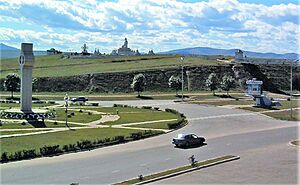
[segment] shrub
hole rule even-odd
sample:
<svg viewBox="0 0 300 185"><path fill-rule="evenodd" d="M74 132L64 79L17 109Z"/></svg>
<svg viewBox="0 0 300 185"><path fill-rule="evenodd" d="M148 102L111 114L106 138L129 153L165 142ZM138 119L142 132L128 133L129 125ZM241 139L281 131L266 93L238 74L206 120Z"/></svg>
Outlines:
<svg viewBox="0 0 300 185"><path fill-rule="evenodd" d="M154 107L154 111L155 110L159 111L159 107Z"/></svg>
<svg viewBox="0 0 300 185"><path fill-rule="evenodd" d="M55 120L54 125L58 125L57 120L56 122Z"/></svg>
<svg viewBox="0 0 300 185"><path fill-rule="evenodd" d="M26 122L24 121L20 124L22 125L26 125Z"/></svg>
<svg viewBox="0 0 300 185"><path fill-rule="evenodd" d="M9 159L7 153L8 152L3 152L1 155L1 162L7 162Z"/></svg>
<svg viewBox="0 0 300 185"><path fill-rule="evenodd" d="M83 140L81 141L77 141L77 147L81 149L85 149L93 147L92 146L92 142L88 140Z"/></svg>
<svg viewBox="0 0 300 185"><path fill-rule="evenodd" d="M81 114L83 112L81 108L79 111Z"/></svg>
<svg viewBox="0 0 300 185"><path fill-rule="evenodd" d="M104 143L106 143L110 142L111 139L109 138L105 138L104 141Z"/></svg>
<svg viewBox="0 0 300 185"><path fill-rule="evenodd" d="M187 123L188 122L184 119L179 120L178 122L174 123L169 123L168 126L169 129L175 129L181 127Z"/></svg>
<svg viewBox="0 0 300 185"><path fill-rule="evenodd" d="M73 112L69 115L74 116L75 116L75 113Z"/></svg>
<svg viewBox="0 0 300 185"><path fill-rule="evenodd" d="M40 153L42 156L46 156L56 154L61 152L60 147L59 149L59 145L56 145L52 146L44 146L41 148L40 149Z"/></svg>
<svg viewBox="0 0 300 185"><path fill-rule="evenodd" d="M125 137L123 136L117 136L113 139L116 141L120 142L124 142L125 141Z"/></svg>
<svg viewBox="0 0 300 185"><path fill-rule="evenodd" d="M69 113L67 117L70 118L72 117Z"/></svg>
<svg viewBox="0 0 300 185"><path fill-rule="evenodd" d="M35 149L30 149L32 150L24 150L22 151L23 155L23 159L28 159L35 158L37 155Z"/></svg>
<svg viewBox="0 0 300 185"><path fill-rule="evenodd" d="M169 112L175 114L181 114L179 112L173 109L166 108L165 111L165 112Z"/></svg>
<svg viewBox="0 0 300 185"><path fill-rule="evenodd" d="M92 115L92 113L90 112L88 112L88 115Z"/></svg>
<svg viewBox="0 0 300 185"><path fill-rule="evenodd" d="M0 126L4 125L3 124L1 120L0 121Z"/></svg>
<svg viewBox="0 0 300 185"><path fill-rule="evenodd" d="M132 133L131 136L132 139L135 140L141 139L143 134L142 132L138 132L136 133Z"/></svg>
<svg viewBox="0 0 300 185"><path fill-rule="evenodd" d="M142 106L143 109L152 109L152 107L150 106Z"/></svg>
<svg viewBox="0 0 300 185"><path fill-rule="evenodd" d="M23 159L22 151L16 151L14 154L13 159L15 160L19 160Z"/></svg>

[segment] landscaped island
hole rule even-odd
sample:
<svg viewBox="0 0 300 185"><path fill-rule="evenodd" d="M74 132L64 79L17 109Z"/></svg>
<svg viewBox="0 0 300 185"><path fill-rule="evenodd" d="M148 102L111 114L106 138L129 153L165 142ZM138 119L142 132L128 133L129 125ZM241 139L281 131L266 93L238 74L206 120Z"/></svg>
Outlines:
<svg viewBox="0 0 300 185"><path fill-rule="evenodd" d="M0 128L1 138L1 162L5 162L60 154L68 152L73 152L101 147L149 137L167 132L170 130L186 125L185 116L172 109L167 109L163 111L155 107L132 107L125 105L115 105L112 107L104 107L88 105L80 105L74 104L70 106L67 115L65 113L65 108L61 105L57 104L53 105L45 104L39 104L39 108L48 110L57 115L53 118L43 120L45 121L38 120L34 122L21 119L9 119L1 118L1 124ZM8 103L10 104L3 103L4 107L10 108L17 107L18 104ZM70 127L66 127L66 116L68 119L67 125ZM34 104L35 109L38 106Z"/></svg>

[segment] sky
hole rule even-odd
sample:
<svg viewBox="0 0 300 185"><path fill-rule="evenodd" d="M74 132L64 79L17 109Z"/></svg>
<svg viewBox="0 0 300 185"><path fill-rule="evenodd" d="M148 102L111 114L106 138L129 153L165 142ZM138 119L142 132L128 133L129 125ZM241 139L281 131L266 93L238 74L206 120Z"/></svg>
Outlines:
<svg viewBox="0 0 300 185"><path fill-rule="evenodd" d="M260 52L291 53L291 52L300 53L299 43L300 33L300 6L298 0L188 0L114 0L110 1L82 0L59 1L53 0L0 0L0 42L20 49L20 42L32 42L35 50L44 50L53 48L64 51L80 51L82 45L86 43L89 51L94 51L96 47L102 53L109 53L114 49L118 49L124 42L124 38L127 38L131 49L147 52L151 49L157 52L193 47L209 47L227 49L239 49Z"/></svg>

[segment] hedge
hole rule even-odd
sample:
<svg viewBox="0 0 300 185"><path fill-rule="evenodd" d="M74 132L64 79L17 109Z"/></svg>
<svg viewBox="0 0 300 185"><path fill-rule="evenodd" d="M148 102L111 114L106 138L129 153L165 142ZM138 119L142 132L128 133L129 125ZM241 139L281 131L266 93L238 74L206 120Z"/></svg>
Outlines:
<svg viewBox="0 0 300 185"><path fill-rule="evenodd" d="M24 150L15 152L14 154L10 154L10 155L6 152L2 152L0 162L3 163L11 161L15 161L19 160L30 159L38 157L47 156L57 155L70 152L75 152L79 151L88 150L101 147L106 146L122 143L135 140L149 137L154 136L160 134L160 132L154 132L150 130L144 130L146 131L141 131L136 133L132 133L131 135L127 137L121 136L116 136L112 138L108 138L93 140L95 141L86 140L82 140L78 141L74 144L63 145L63 147L58 146L60 145L46 146L46 145L40 148L38 153L35 149Z"/></svg>

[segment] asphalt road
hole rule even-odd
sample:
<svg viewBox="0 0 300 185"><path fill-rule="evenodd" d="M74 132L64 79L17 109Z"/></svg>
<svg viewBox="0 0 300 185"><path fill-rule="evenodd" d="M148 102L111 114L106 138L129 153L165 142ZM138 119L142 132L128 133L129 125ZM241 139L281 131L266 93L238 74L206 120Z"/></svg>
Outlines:
<svg viewBox="0 0 300 185"><path fill-rule="evenodd" d="M229 154L242 156L240 160L201 170L201 174L197 172L158 182L163 183L179 184L188 183L192 184L211 183L217 184L222 183L240 183L255 184L259 183L280 184L297 184L297 177L298 153L299 149L290 145L288 141L298 139L298 123L274 120L264 116L240 110L176 103L169 101L147 100L149 101L126 101L117 103L136 105L148 105L172 108L184 113L191 123L179 130L156 137L115 146L97 149L92 151L75 153L52 157L10 163L1 165L1 184L68 184L75 182L82 184L108 184L136 177L140 174L145 175L187 164L189 156L194 155L198 161ZM174 148L171 144L171 139L179 133L191 132L207 138L207 146L188 149ZM116 102L101 102L102 105L110 105Z"/></svg>

